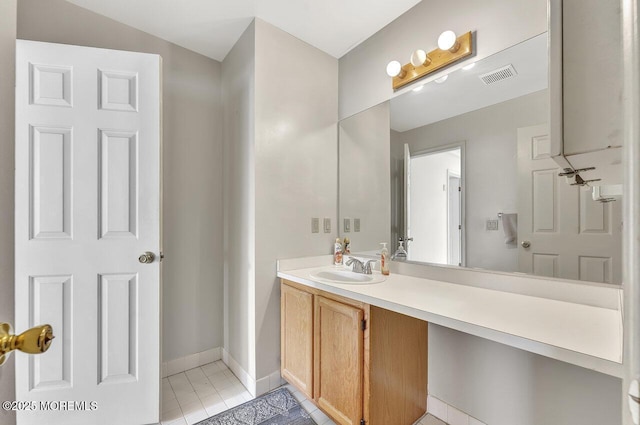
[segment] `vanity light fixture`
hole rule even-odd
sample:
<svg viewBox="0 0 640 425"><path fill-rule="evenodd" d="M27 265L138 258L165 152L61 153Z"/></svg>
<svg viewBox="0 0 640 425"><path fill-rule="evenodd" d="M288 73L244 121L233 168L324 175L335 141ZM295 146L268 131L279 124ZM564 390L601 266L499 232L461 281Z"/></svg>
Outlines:
<svg viewBox="0 0 640 425"><path fill-rule="evenodd" d="M419 49L414 51L411 56L409 63L402 65L396 61L389 62L387 66L387 73L392 79L392 88L396 90L425 76L461 60L473 54L472 32L468 32L458 37L453 31L444 31L438 39L438 48L429 52Z"/></svg>
<svg viewBox="0 0 640 425"><path fill-rule="evenodd" d="M406 72L398 61L392 61L388 63L386 70L388 76L392 77L396 77L401 79L405 77L406 76Z"/></svg>
<svg viewBox="0 0 640 425"><path fill-rule="evenodd" d="M419 49L415 51L411 54L410 60L411 64L415 67L424 66L428 66L432 61L431 59L424 50Z"/></svg>
<svg viewBox="0 0 640 425"><path fill-rule="evenodd" d="M447 50L452 53L456 53L460 48L460 43L457 39L455 32L450 30L442 32L438 39L438 45L439 49L443 50Z"/></svg>

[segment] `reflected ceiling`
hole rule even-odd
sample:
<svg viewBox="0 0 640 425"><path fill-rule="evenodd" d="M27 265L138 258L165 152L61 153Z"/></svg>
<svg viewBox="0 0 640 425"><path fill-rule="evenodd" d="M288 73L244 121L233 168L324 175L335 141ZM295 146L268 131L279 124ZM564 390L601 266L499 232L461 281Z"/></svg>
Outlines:
<svg viewBox="0 0 640 425"><path fill-rule="evenodd" d="M438 84L433 81L428 83L418 92L410 91L391 100L391 128L399 133L522 96L548 87L548 74L547 35L545 33L479 61L471 70L460 69L449 74L445 82ZM516 77L485 85L479 76L511 64L517 73ZM414 83L413 87L419 87L420 83ZM467 63L472 63L474 59L468 59Z"/></svg>

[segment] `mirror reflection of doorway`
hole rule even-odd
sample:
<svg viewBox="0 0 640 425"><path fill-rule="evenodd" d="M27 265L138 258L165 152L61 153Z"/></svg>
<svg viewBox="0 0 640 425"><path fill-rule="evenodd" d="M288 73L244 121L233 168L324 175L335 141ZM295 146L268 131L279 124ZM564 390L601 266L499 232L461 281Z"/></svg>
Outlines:
<svg viewBox="0 0 640 425"><path fill-rule="evenodd" d="M447 237L448 245L448 251L447 264L461 266L461 233L462 229L461 218L461 183L460 172L447 169L447 227L448 233Z"/></svg>
<svg viewBox="0 0 640 425"><path fill-rule="evenodd" d="M410 153L407 148L405 161L406 177L406 229L405 234L411 241L407 246L408 260L438 264L463 265L462 234L463 230L462 213L463 151L461 144L434 151Z"/></svg>

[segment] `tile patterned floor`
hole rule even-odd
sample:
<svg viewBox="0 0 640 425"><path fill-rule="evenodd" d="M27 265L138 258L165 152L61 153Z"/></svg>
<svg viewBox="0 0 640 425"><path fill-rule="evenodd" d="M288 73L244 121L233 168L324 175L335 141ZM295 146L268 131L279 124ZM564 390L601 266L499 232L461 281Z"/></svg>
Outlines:
<svg viewBox="0 0 640 425"><path fill-rule="evenodd" d="M161 421L162 425L191 425L209 417L236 406L253 398L250 394L222 361L218 361L171 376L162 380L162 404Z"/></svg>
<svg viewBox="0 0 640 425"><path fill-rule="evenodd" d="M252 399L251 395L221 360L168 377L162 380L162 402L161 425L192 425L202 420L215 415ZM294 396L312 416L318 425L336 425L324 413L319 410L299 392L294 387L286 385Z"/></svg>
<svg viewBox="0 0 640 425"><path fill-rule="evenodd" d="M416 423L415 425L447 425L446 423L435 417L429 414L427 414L417 422Z"/></svg>
<svg viewBox="0 0 640 425"><path fill-rule="evenodd" d="M251 395L221 360L165 378L162 381L162 402L161 425L192 425L202 420L215 415L252 399ZM309 413L318 425L335 425L335 423L319 410L301 393L291 385L285 385ZM428 414L415 425L446 425L445 423Z"/></svg>

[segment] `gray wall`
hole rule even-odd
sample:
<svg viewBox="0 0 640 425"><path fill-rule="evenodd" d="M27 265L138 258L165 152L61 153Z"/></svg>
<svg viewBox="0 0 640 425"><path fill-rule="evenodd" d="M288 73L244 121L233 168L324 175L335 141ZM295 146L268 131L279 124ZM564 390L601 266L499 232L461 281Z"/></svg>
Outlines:
<svg viewBox="0 0 640 425"><path fill-rule="evenodd" d="M276 259L329 253L336 234L310 234L310 217L330 217L335 225L337 205L337 60L263 21L256 18L222 63L225 134L225 256L227 260L225 279L226 310L225 315L225 348L252 380L260 380L280 370L280 294L276 271ZM258 393L268 389L268 379L258 384ZM314 63L313 76L308 73L308 63Z"/></svg>
<svg viewBox="0 0 640 425"><path fill-rule="evenodd" d="M394 94L390 80L385 71L387 63L392 60L397 60L404 64L409 62L409 57L414 50L419 48L429 51L437 47L437 38L442 31L449 29L459 34L474 30L476 39L476 56L478 60L546 31L546 0L485 0L480 2L475 0L424 0L356 47L340 59L339 79L340 83L339 100L340 104L339 115L342 119L375 105L403 92L403 89ZM451 67L420 82L429 81L464 65L460 64Z"/></svg>
<svg viewBox="0 0 640 425"><path fill-rule="evenodd" d="M415 152L462 141L466 141L465 188L464 193L466 204L466 254L467 266L499 271L518 272L518 250L504 243L503 225L499 224L499 231L485 231L486 219L497 219L497 212L517 212L517 186L518 182L517 159L517 128L542 124L548 122L548 91L544 90L401 133L391 150L402 159L404 143L408 142L411 152ZM399 192L403 191L403 186L392 188Z"/></svg>
<svg viewBox="0 0 640 425"><path fill-rule="evenodd" d="M1 0L0 5L0 100L0 157L0 322L8 322L14 324L14 193L14 118L15 66L16 12L17 0ZM0 401L15 399L14 359L15 353L0 369ZM15 415L0 408L0 423L8 425L15 423Z"/></svg>
<svg viewBox="0 0 640 425"><path fill-rule="evenodd" d="M621 380L613 377L473 336L435 325L429 325L429 393L489 425L619 425L621 421Z"/></svg>
<svg viewBox="0 0 640 425"><path fill-rule="evenodd" d="M339 185L339 215L338 231L342 237L349 237L351 241L351 251L355 253L366 251L380 251L380 242L388 242L389 252L394 253L395 244L390 238L389 224L391 219L389 176L390 170L390 111L388 101L341 121L339 125ZM351 233L343 233L343 218L351 218ZM361 228L359 234L353 231L353 218L360 218Z"/></svg>
<svg viewBox="0 0 640 425"><path fill-rule="evenodd" d="M224 115L224 228L225 270L224 282L225 294L225 337L224 348L239 364L246 372L255 377L254 317L255 301L255 163L254 155L255 129L254 123L255 107L255 25L253 22L243 34L222 63L222 76Z"/></svg>
<svg viewBox="0 0 640 425"><path fill-rule="evenodd" d="M18 5L18 38L25 39L160 54L163 59L163 230L165 260L163 264L163 362L220 346L223 341L223 213L220 201L222 197L222 118L220 84L220 63L61 0L19 0Z"/></svg>
<svg viewBox="0 0 640 425"><path fill-rule="evenodd" d="M255 301L257 379L280 370L280 289L276 274L276 259L330 254L336 236L337 192L337 154L338 60L281 30L256 18L255 165L256 203L255 240L256 278ZM311 233L311 217L330 217L334 225L332 233Z"/></svg>

